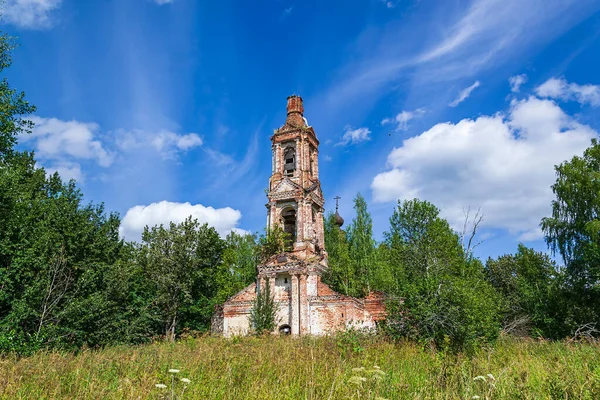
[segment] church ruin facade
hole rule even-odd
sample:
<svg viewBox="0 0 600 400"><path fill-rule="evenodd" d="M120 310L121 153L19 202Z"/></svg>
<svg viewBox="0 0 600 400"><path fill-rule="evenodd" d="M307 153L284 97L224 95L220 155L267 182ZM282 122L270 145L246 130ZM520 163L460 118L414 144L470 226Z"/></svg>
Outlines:
<svg viewBox="0 0 600 400"><path fill-rule="evenodd" d="M324 199L319 178L318 148L319 142L314 130L303 116L304 111L302 98L294 95L287 98L287 118L285 124L272 135L272 169L267 196L267 227L272 228L277 224L292 238L289 251L272 257L264 264L258 266L258 274L255 282L225 302L213 319L213 330L227 336L248 334L251 330L249 315L258 291L266 289L267 282L278 308L276 320L277 324L276 332L295 335L309 334L322 335L350 327L363 328L374 328L377 322L385 318L385 309L382 296L371 294L362 300L337 293L322 282L321 277L328 267L324 241ZM339 225L344 222L338 217Z"/></svg>

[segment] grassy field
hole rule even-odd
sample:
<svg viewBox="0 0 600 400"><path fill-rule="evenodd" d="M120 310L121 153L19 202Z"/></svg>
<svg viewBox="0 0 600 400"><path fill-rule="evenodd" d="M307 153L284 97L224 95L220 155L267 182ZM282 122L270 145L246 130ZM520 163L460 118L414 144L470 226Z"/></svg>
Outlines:
<svg viewBox="0 0 600 400"><path fill-rule="evenodd" d="M495 347L483 350L471 357L462 355L454 356L425 349L415 344L394 345L379 339L356 341L337 338L295 338L284 337L224 339L210 336L176 342L82 351L78 354L54 352L43 352L27 358L8 357L0 360L0 399L46 399L135 399L160 398L170 392L171 376L169 369L180 369L176 379L187 378L192 382L185 388L184 399L468 399L477 398L486 399L600 399L600 344L574 344L501 340ZM169 385L168 389L156 388L157 382ZM178 395L184 387L180 380L176 386Z"/></svg>

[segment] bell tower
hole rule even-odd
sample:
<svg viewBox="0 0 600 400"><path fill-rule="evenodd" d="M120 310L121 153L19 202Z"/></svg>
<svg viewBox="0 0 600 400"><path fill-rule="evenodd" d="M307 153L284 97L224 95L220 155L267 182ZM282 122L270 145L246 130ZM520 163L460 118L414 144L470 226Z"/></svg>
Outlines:
<svg viewBox="0 0 600 400"><path fill-rule="evenodd" d="M310 332L309 302L311 298L316 298L322 272L327 269L327 254L324 248L324 200L319 179L318 158L318 150L319 142L314 131L305 118L302 98L293 94L287 100L287 116L285 124L274 132L271 137L272 149L272 169L267 196L267 226L269 230L278 225L291 236L291 242L285 253L273 256L265 263L258 266L257 291L263 290L268 280L271 293L279 305L277 317L281 324L278 329L282 333L301 334Z"/></svg>
<svg viewBox="0 0 600 400"><path fill-rule="evenodd" d="M267 205L268 215L267 225L270 229L276 224L283 228L292 237L292 247L289 252L293 256L300 259L325 256L324 247L324 230L323 223L324 201L319 180L318 157L318 150L319 142L313 129L308 123L303 114L304 110L302 98L296 94L287 98L287 116L285 124L280 128L276 130L271 138L272 146L272 172L269 182L269 190L267 196L269 201Z"/></svg>

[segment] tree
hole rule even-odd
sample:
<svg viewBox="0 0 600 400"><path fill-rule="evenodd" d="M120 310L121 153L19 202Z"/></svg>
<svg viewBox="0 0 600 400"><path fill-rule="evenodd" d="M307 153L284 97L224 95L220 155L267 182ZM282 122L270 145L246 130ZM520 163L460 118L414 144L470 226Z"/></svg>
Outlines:
<svg viewBox="0 0 600 400"><path fill-rule="evenodd" d="M347 295L353 295L358 291L357 288L355 272L351 261L349 245L347 235L336 223L335 216L333 213L329 213L325 219L324 224L324 234L325 246L328 256L328 269L323 276L324 282L328 284L335 290Z"/></svg>
<svg viewBox="0 0 600 400"><path fill-rule="evenodd" d="M439 210L431 203L416 199L399 203L390 220L390 230L384 234L388 264L392 275L396 280L390 287L391 294L404 300L390 302L387 329L394 336L402 336L427 341L432 341L439 346L460 350L470 349L479 342L493 340L498 334L498 316L497 297L494 290L484 279L482 264L475 258L465 258L459 237L450 227L447 221L439 217Z"/></svg>
<svg viewBox="0 0 600 400"><path fill-rule="evenodd" d="M0 80L0 167L13 152L13 148L20 134L29 133L33 126L33 123L22 117L35 112L35 107L26 101L24 93L11 88L6 78ZM15 39L4 34L0 34L0 72L11 66L12 62L11 52L16 46Z"/></svg>
<svg viewBox="0 0 600 400"><path fill-rule="evenodd" d="M368 211L366 201L359 192L354 200L354 207L356 214L349 228L348 232L349 254L358 286L354 288L354 295L364 295L371 291L371 285L375 272L376 262L375 243L372 232L372 219Z"/></svg>
<svg viewBox="0 0 600 400"><path fill-rule="evenodd" d="M255 236L249 234L241 235L231 231L225 239L226 247L223 253L222 262L219 266L216 276L218 289L218 292L213 301L214 305L223 303L231 296L235 294L253 282L256 276L258 259L257 255L258 251Z"/></svg>
<svg viewBox="0 0 600 400"><path fill-rule="evenodd" d="M0 217L3 228L0 232L0 280L2 288L0 292L0 337L19 337L11 343L19 343L20 348L10 348L18 351L50 346L55 347L88 344L93 326L80 323L87 318L93 321L101 317L94 310L103 310L106 304L100 304L103 271L118 259L123 243L118 237L119 219L115 214L106 214L102 205L82 205L82 193L77 188L75 182L63 183L57 173L47 178L44 169L36 168L32 154L12 152L9 163L0 168ZM86 318L80 318L84 308Z"/></svg>
<svg viewBox="0 0 600 400"><path fill-rule="evenodd" d="M505 332L520 335L532 335L547 337L558 338L562 336L560 327L562 318L557 309L558 305L560 284L562 280L561 273L553 260L547 255L519 244L517 253L513 255L504 255L495 259L488 259L485 266L486 278L502 297L503 328Z"/></svg>
<svg viewBox="0 0 600 400"><path fill-rule="evenodd" d="M184 222L177 224L171 222L167 229L162 225L143 229L140 261L155 286L156 301L160 308L163 324L164 334L167 339L174 340L180 318L187 314L186 326L198 329L208 327L212 311L210 299L217 293L215 274L217 267L221 262L225 244L214 228L210 227L206 224L202 225L195 219L188 217Z"/></svg>
<svg viewBox="0 0 600 400"><path fill-rule="evenodd" d="M266 279L265 287L258 290L251 309L249 318L251 327L255 333L260 334L269 333L273 331L277 323L276 317L277 311L277 304L274 299L274 295L271 292L270 284L268 279Z"/></svg>
<svg viewBox="0 0 600 400"><path fill-rule="evenodd" d="M570 291L572 299L569 310L573 317L571 330L575 331L579 325L590 323L600 323L600 310L597 306L600 302L600 144L596 139L592 139L591 146L585 150L583 157L575 156L570 160L555 167L557 178L552 188L556 198L552 203L552 216L541 219L541 226L547 243L553 254L560 254L565 264L566 290Z"/></svg>
<svg viewBox="0 0 600 400"><path fill-rule="evenodd" d="M599 283L600 275L600 195L600 145L596 139L592 139L591 147L585 150L583 157L575 156L571 161L563 163L555 167L557 179L552 189L556 197L552 202L552 217L542 218L541 227L545 235L546 242L554 254L558 253L562 257L571 277L575 279L584 281L586 285L593 287Z"/></svg>

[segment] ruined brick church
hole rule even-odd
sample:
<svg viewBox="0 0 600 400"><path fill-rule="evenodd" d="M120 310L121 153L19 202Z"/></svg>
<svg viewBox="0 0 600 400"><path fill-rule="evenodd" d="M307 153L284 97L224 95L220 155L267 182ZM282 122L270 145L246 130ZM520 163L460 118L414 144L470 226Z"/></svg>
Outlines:
<svg viewBox="0 0 600 400"><path fill-rule="evenodd" d="M321 281L321 274L328 269L327 256L324 245L324 199L319 179L318 147L319 142L314 130L303 116L303 102L301 97L294 95L287 98L287 118L285 124L272 135L272 169L267 196L267 225L270 229L277 224L290 234L293 244L289 252L271 257L264 265L258 265L258 274L255 282L225 302L213 319L213 330L227 336L247 334L251 328L249 318L253 302L258 292L265 289L267 282L278 307L276 333L298 335L304 334L323 335L350 327L363 328L374 328L376 322L385 318L383 298L372 293L364 299L355 298L337 293ZM344 221L335 210L337 223L341 226Z"/></svg>

